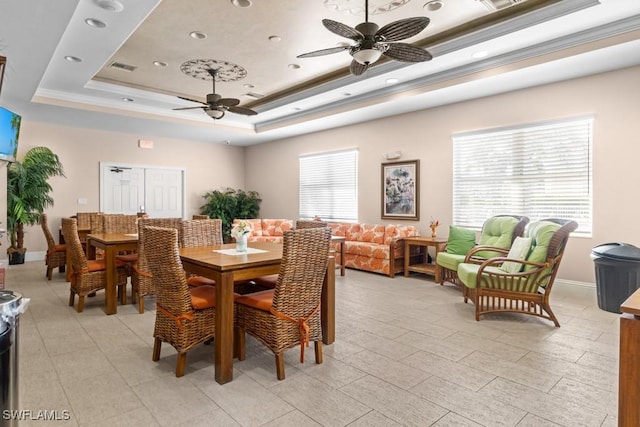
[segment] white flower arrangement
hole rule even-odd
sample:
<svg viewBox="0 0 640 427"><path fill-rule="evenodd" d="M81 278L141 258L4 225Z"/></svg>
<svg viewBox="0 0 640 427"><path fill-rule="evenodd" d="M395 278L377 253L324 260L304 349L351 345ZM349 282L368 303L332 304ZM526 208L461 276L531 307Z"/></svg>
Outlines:
<svg viewBox="0 0 640 427"><path fill-rule="evenodd" d="M240 237L248 234L252 232L252 228L249 222L245 221L239 221L238 223L234 224L231 230L231 235L234 239L238 240L239 238Z"/></svg>

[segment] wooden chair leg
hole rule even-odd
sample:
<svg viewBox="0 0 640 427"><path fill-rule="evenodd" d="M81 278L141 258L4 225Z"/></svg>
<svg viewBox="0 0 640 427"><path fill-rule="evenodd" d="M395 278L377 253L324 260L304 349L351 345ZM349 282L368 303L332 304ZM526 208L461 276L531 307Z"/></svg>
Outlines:
<svg viewBox="0 0 640 427"><path fill-rule="evenodd" d="M315 354L315 358L316 364L322 364L323 362L322 343L321 341L315 341L314 344Z"/></svg>
<svg viewBox="0 0 640 427"><path fill-rule="evenodd" d="M182 353L178 353L178 356L176 366L176 377L182 377L184 374L186 363L186 352L180 352Z"/></svg>
<svg viewBox="0 0 640 427"><path fill-rule="evenodd" d="M284 358L283 353L280 353L275 355L276 364L277 376L278 380L283 380L285 379Z"/></svg>
<svg viewBox="0 0 640 427"><path fill-rule="evenodd" d="M126 303L127 296L126 289L126 284L122 285L118 285L118 296L120 297L120 301L121 305L125 305Z"/></svg>
<svg viewBox="0 0 640 427"><path fill-rule="evenodd" d="M154 342L154 344L152 358L153 361L159 361L160 357L161 347L162 342L159 337L155 337Z"/></svg>
<svg viewBox="0 0 640 427"><path fill-rule="evenodd" d="M70 306L74 306L75 300L75 293L72 291L70 291L70 294L68 304Z"/></svg>
<svg viewBox="0 0 640 427"><path fill-rule="evenodd" d="M47 267L47 270L46 275L48 280L52 280L52 278L53 268Z"/></svg>
<svg viewBox="0 0 640 427"><path fill-rule="evenodd" d="M78 298L77 312L79 313L83 312L84 306L85 296L81 295L79 295Z"/></svg>
<svg viewBox="0 0 640 427"><path fill-rule="evenodd" d="M131 300L131 304L134 305L135 305L138 300L138 295L135 287L132 286Z"/></svg>
<svg viewBox="0 0 640 427"><path fill-rule="evenodd" d="M144 297L142 296L138 296L138 300L139 314L143 314L144 312Z"/></svg>

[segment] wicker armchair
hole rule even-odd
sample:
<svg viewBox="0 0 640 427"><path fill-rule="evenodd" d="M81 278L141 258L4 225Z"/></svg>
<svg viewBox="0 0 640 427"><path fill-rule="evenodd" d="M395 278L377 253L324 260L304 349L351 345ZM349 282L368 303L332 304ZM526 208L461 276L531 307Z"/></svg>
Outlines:
<svg viewBox="0 0 640 427"><path fill-rule="evenodd" d="M508 250L515 238L523 235L525 228L529 221L528 217L513 215L497 215L486 220L483 225L479 241L477 246L485 246L482 250L475 251L474 261L479 263L486 259L500 255L503 249ZM458 265L465 261L466 253L457 253L446 250L437 254L436 261L436 268L440 268L441 286L445 282L449 282L461 287L463 286L458 279L457 271Z"/></svg>
<svg viewBox="0 0 640 427"><path fill-rule="evenodd" d="M43 213L40 216L40 224L46 238L48 249L45 257L46 271L46 276L48 280L52 280L52 275L53 269L58 268L60 272L64 272L66 264L66 244L56 244L52 234L48 226L47 215Z"/></svg>
<svg viewBox="0 0 640 427"><path fill-rule="evenodd" d="M145 255L144 234L144 228L150 226L178 229L181 220L177 218L140 218L138 221L138 245L137 250L138 258L137 262L133 264L133 268L131 272L132 293L131 302L133 305L137 302L140 314L144 314L144 297L150 295L156 295L156 289L153 283L151 272L148 262Z"/></svg>
<svg viewBox="0 0 640 427"><path fill-rule="evenodd" d="M174 347L178 353L175 376L180 377L184 375L187 351L195 346L208 340L215 336L215 287L203 286L191 288L187 285L186 278L179 255L178 246L178 233L177 229L154 227L149 226L144 228L143 241L145 255L152 273L152 279L157 291L156 314L154 333L154 344L152 360L159 361L162 342L168 343Z"/></svg>
<svg viewBox="0 0 640 427"><path fill-rule="evenodd" d="M474 301L476 321L483 314L495 312L513 312L533 315L553 321L556 327L560 325L549 304L549 298L570 233L576 229L578 225L575 221L556 219L547 219L529 224L524 237L531 239L531 246L523 260L505 256L511 251L503 249L503 256L489 259L480 264L466 262L459 265L458 276L464 287L463 291L465 304L470 298ZM505 263L510 263L516 267L506 272ZM474 249L466 256L469 261L474 255Z"/></svg>
<svg viewBox="0 0 640 427"><path fill-rule="evenodd" d="M183 220L180 225L181 235L181 247L192 247L216 245L223 244L222 223L221 219L195 219L191 220ZM203 286L201 285L215 286L215 281L205 277L189 274L187 281L190 286Z"/></svg>
<svg viewBox="0 0 640 427"><path fill-rule="evenodd" d="M70 291L69 306L73 306L75 301L75 295L78 295L79 299L77 309L78 314L84 310L84 302L85 296L105 288L106 284L106 277L105 264L104 260L87 260L86 256L77 233L77 224L76 219L70 218L62 218L62 232L66 242L67 250L70 252L72 273ZM117 286L122 293L127 282L127 275L123 264L117 263Z"/></svg>
<svg viewBox="0 0 640 427"><path fill-rule="evenodd" d="M275 354L277 374L277 378L282 381L285 377L283 352L287 349L300 345L301 349L300 361L304 363L304 350L310 341L314 342L316 363L322 363L322 334L320 312L320 306L323 283L328 264L331 234L329 228L315 228L284 232L283 256L276 288L246 295L236 296L235 302L236 312L236 334L239 360L245 360L245 331L255 337Z"/></svg>

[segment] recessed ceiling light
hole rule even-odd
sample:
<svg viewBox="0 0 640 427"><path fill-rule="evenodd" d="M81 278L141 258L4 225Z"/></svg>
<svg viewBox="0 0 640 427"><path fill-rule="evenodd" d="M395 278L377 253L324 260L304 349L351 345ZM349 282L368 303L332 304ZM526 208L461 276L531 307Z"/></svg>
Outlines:
<svg viewBox="0 0 640 427"><path fill-rule="evenodd" d="M108 25L105 23L97 19L91 18L87 18L86 20L85 18L85 23L90 26L96 28L104 28Z"/></svg>
<svg viewBox="0 0 640 427"><path fill-rule="evenodd" d="M269 41L276 42L278 42L282 40L280 36L274 35L268 37Z"/></svg>
<svg viewBox="0 0 640 427"><path fill-rule="evenodd" d="M479 52L475 52L471 55L473 59L474 58L478 59L479 58L483 58L487 56L488 55L488 51L477 51Z"/></svg>
<svg viewBox="0 0 640 427"><path fill-rule="evenodd" d="M231 141L230 140L226 140L224 141L226 145L230 145L231 143Z"/></svg>
<svg viewBox="0 0 640 427"><path fill-rule="evenodd" d="M160 61L154 61L153 64L154 66L161 67L166 67L168 64L166 62Z"/></svg>
<svg viewBox="0 0 640 427"><path fill-rule="evenodd" d="M250 0L231 0L231 3L235 6L241 8L246 8L251 6L252 5L252 1Z"/></svg>
<svg viewBox="0 0 640 427"><path fill-rule="evenodd" d="M125 9L124 8L123 4L118 1L114 0L95 0L95 3L101 8L108 11L113 12L120 12Z"/></svg>
<svg viewBox="0 0 640 427"><path fill-rule="evenodd" d="M65 56L64 59L70 62L75 62L77 63L82 62L82 59L78 57L72 56Z"/></svg>
<svg viewBox="0 0 640 427"><path fill-rule="evenodd" d="M207 34L204 33L199 31L193 31L189 34L191 38L198 39L205 39L207 38Z"/></svg>
<svg viewBox="0 0 640 427"><path fill-rule="evenodd" d="M243 87L249 89L251 89L255 87L254 85L250 84L244 84Z"/></svg>
<svg viewBox="0 0 640 427"><path fill-rule="evenodd" d="M288 64L288 68L293 69L299 69L301 65L295 64L291 63L293 64Z"/></svg>
<svg viewBox="0 0 640 427"><path fill-rule="evenodd" d="M386 78L386 83L389 84L394 84L399 82L399 79L395 78L388 78L387 80Z"/></svg>
<svg viewBox="0 0 640 427"><path fill-rule="evenodd" d="M124 97L120 99L123 101L126 102L134 102L134 99L126 97Z"/></svg>
<svg viewBox="0 0 640 427"><path fill-rule="evenodd" d="M352 93L346 92L342 94L344 95L342 96L346 96L347 97L352 95Z"/></svg>
<svg viewBox="0 0 640 427"><path fill-rule="evenodd" d="M440 0L433 0L428 2L423 5L423 8L428 10L431 11L436 11L442 8L444 3Z"/></svg>
<svg viewBox="0 0 640 427"><path fill-rule="evenodd" d="M301 108L299 107L293 107L293 110L296 111L301 111Z"/></svg>

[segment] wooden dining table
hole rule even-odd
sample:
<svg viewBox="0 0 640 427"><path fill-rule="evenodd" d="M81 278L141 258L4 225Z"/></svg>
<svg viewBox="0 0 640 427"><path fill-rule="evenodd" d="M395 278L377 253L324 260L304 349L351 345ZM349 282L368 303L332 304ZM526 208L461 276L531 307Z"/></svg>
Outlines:
<svg viewBox="0 0 640 427"><path fill-rule="evenodd" d="M96 248L104 249L104 255L106 272L105 305L106 315L117 314L117 294L116 290L117 286L116 255L120 252L137 250L138 238L138 234L110 233L91 233L87 235L86 241L87 259L96 259Z"/></svg>
<svg viewBox="0 0 640 427"><path fill-rule="evenodd" d="M278 273L281 262L283 245L279 243L249 242L249 252L240 255L220 253L221 250L231 250L235 249L235 244L185 248L180 248L180 255L185 271L213 279L216 283L215 344L215 380L222 385L233 380L234 337L233 332L234 292L234 281L245 280ZM324 344L332 344L335 339L335 258L331 255L323 287L321 306L321 318ZM252 253L252 248L261 252Z"/></svg>

